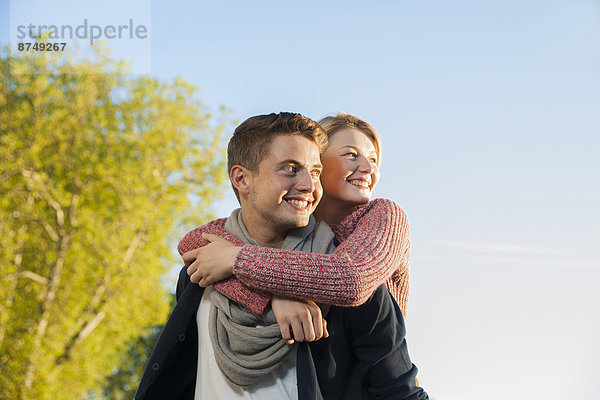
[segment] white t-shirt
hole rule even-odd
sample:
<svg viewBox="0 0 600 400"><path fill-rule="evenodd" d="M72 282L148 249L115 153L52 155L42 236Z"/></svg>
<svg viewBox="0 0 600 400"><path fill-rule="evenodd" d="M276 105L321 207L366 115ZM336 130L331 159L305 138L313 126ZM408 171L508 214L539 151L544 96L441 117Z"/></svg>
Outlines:
<svg viewBox="0 0 600 400"><path fill-rule="evenodd" d="M291 351L272 373L250 388L242 389L231 384L224 376L216 362L208 328L210 308L212 304L210 294L213 289L212 286L205 289L197 312L196 319L198 330L198 357L195 400L237 400L241 399L250 400L278 400L285 399L294 400L298 399L296 368L296 351Z"/></svg>

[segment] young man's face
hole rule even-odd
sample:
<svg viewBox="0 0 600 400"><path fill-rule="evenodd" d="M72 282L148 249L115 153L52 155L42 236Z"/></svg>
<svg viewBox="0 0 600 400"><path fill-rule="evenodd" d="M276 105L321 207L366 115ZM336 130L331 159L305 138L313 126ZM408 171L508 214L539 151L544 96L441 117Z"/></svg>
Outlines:
<svg viewBox="0 0 600 400"><path fill-rule="evenodd" d="M285 232L293 228L306 226L322 195L322 187L319 179L322 168L317 145L308 139L298 135L277 135L271 143L269 153L259 164L258 171L250 174L249 200L243 210L244 217L258 224L264 224L271 227L279 232Z"/></svg>

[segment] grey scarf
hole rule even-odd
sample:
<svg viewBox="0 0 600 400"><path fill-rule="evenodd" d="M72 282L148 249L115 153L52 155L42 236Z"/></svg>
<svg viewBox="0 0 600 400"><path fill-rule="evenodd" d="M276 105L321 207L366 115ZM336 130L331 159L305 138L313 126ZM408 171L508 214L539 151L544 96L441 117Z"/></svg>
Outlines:
<svg viewBox="0 0 600 400"><path fill-rule="evenodd" d="M217 363L227 379L234 385L240 387L247 387L259 381L262 377L271 372L288 353L293 350L293 346L287 345L283 340L273 312L270 309L261 316L255 314L214 290L211 293L211 307L209 317L209 331ZM282 249L324 253L330 253L334 250L333 233L327 224L321 222L317 224L311 215L309 223L306 227L293 229L284 240ZM243 224L241 209L235 209L225 224L225 229L246 244L259 245L250 235Z"/></svg>

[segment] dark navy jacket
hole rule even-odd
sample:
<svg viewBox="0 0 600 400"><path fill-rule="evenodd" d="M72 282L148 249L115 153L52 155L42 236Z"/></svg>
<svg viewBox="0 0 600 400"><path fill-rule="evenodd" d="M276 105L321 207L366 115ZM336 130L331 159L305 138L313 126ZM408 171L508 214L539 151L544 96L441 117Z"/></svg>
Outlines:
<svg viewBox="0 0 600 400"><path fill-rule="evenodd" d="M298 346L297 364L298 392L299 400L334 399L346 400L383 399L424 400L429 398L423 389L415 386L416 367L410 361L405 339L405 326L400 309L384 285L377 289L365 304L357 307L330 307L326 316L330 337L309 344L301 342ZM198 344L196 315L204 289L190 282L185 266L180 273L176 292L177 304L171 314L151 354L136 394L135 400L193 400L197 368Z"/></svg>

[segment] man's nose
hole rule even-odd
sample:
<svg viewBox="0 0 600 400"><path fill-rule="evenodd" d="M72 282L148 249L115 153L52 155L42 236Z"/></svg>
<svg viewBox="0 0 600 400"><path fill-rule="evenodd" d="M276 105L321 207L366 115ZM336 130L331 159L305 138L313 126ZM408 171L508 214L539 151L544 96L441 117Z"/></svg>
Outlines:
<svg viewBox="0 0 600 400"><path fill-rule="evenodd" d="M304 170L299 174L298 178L298 182L296 186L296 188L300 191L309 192L313 192L315 189L315 181L312 176L308 170Z"/></svg>

